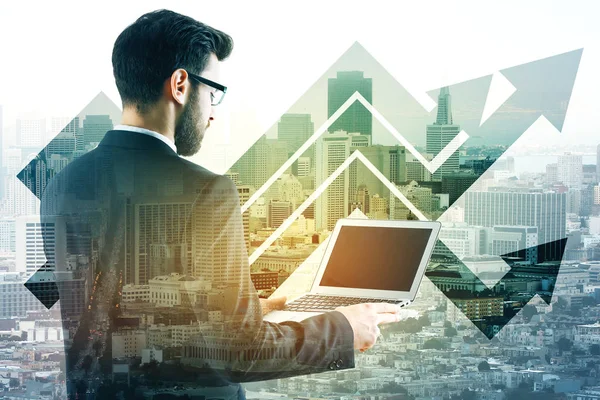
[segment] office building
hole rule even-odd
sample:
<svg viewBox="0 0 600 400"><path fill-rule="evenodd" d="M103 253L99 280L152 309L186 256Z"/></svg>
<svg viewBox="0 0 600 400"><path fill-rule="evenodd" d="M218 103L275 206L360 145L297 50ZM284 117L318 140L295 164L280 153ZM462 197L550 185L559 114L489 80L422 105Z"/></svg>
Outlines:
<svg viewBox="0 0 600 400"><path fill-rule="evenodd" d="M492 228L490 236L490 254L499 256L511 253L519 253L516 256L521 258L534 264L538 262L537 260L538 230L536 226L505 226L497 225Z"/></svg>
<svg viewBox="0 0 600 400"><path fill-rule="evenodd" d="M328 78L328 118L334 114L355 92L359 92L368 103L372 104L372 78L365 78L363 71L338 71L336 78ZM360 102L356 101L328 128L329 132L334 132L338 130L343 130L349 132L357 132L363 135L372 135L372 115Z"/></svg>
<svg viewBox="0 0 600 400"><path fill-rule="evenodd" d="M349 170L347 167L325 190L317 199L316 212L317 230L324 229L332 230L338 220L347 216L348 195L349 191ZM336 171L350 155L351 138L346 131L338 131L322 137L321 137L318 143L317 150L317 187Z"/></svg>
<svg viewBox="0 0 600 400"><path fill-rule="evenodd" d="M557 165L558 171L558 180L564 185L572 189L580 189L583 181L583 170L582 155L574 155L568 152L563 155L558 156L558 161Z"/></svg>
<svg viewBox="0 0 600 400"><path fill-rule="evenodd" d="M154 276L174 272L193 275L192 266L192 243L190 226L187 222L191 211L191 203L185 202L174 202L172 203L144 203L127 205L127 215L125 231L125 284L147 284Z"/></svg>
<svg viewBox="0 0 600 400"><path fill-rule="evenodd" d="M449 196L449 204L453 204L475 183L478 179L480 177L472 172L455 172L442 176L442 193L447 193Z"/></svg>
<svg viewBox="0 0 600 400"><path fill-rule="evenodd" d="M28 274L32 274L42 267L49 271L54 271L57 265L66 265L66 225L64 217L60 216L45 218L45 222L40 222L40 215L31 215L29 216L21 216L16 218L15 232L16 248L16 268L17 272L24 272Z"/></svg>
<svg viewBox="0 0 600 400"><path fill-rule="evenodd" d="M436 122L426 127L426 152L434 157L438 155L460 132L460 126L453 123L451 104L451 97L448 87L442 88L438 97L438 105ZM453 173L459 169L459 156L457 150L434 172L432 179L437 181L441 181L443 176Z"/></svg>
<svg viewBox="0 0 600 400"><path fill-rule="evenodd" d="M290 201L270 200L268 205L267 214L267 227L272 228L278 228L292 213L292 204Z"/></svg>
<svg viewBox="0 0 600 400"><path fill-rule="evenodd" d="M440 231L439 238L445 245L447 250L442 246L435 253L444 255L451 258L456 256L460 259L471 256L475 256L487 253L487 234L486 229L482 227L472 226L463 223L447 224L442 227Z"/></svg>
<svg viewBox="0 0 600 400"><path fill-rule="evenodd" d="M490 227L501 225L510 226L535 226L538 230L538 240L540 244L545 244L541 249L544 255L538 258L539 263L545 260L559 260L563 257L559 242L553 245L549 242L557 241L566 237L566 193L529 193L507 192L474 192L468 191L465 197L465 222L471 225Z"/></svg>
<svg viewBox="0 0 600 400"><path fill-rule="evenodd" d="M288 155L295 153L314 133L314 123L311 119L311 114L283 114L277 126L277 137L280 142L285 143ZM314 161L314 145L309 150L303 154Z"/></svg>
<svg viewBox="0 0 600 400"><path fill-rule="evenodd" d="M86 150L88 146L95 147L105 136L106 132L113 129L113 123L109 115L86 115L83 121L83 140L82 147L76 149L81 150Z"/></svg>
<svg viewBox="0 0 600 400"><path fill-rule="evenodd" d="M46 120L43 118L17 118L16 124L17 146L23 149L27 149L27 152L31 150L39 150L43 144L46 132Z"/></svg>

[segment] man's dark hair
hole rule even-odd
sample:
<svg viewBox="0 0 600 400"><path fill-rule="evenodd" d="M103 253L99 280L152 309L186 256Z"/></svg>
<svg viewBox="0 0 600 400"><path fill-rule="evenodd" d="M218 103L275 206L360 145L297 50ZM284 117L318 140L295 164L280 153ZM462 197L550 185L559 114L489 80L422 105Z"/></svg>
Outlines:
<svg viewBox="0 0 600 400"><path fill-rule="evenodd" d="M124 106L136 106L138 112L144 114L161 96L165 80L178 68L183 68L192 73L201 74L205 68L211 53L214 53L219 61L226 59L231 53L233 46L233 39L223 32L206 25L192 18L169 10L161 9L144 14L122 32L115 41L112 56L113 72L118 90Z"/></svg>

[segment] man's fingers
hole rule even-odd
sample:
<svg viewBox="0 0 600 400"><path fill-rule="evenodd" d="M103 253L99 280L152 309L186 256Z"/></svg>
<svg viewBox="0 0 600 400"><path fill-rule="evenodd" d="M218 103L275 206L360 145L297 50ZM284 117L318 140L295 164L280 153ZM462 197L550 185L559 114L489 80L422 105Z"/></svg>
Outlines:
<svg viewBox="0 0 600 400"><path fill-rule="evenodd" d="M269 298L268 301L269 308L273 309L274 310L281 310L286 307L285 306L285 305L287 298L285 296L274 298Z"/></svg>
<svg viewBox="0 0 600 400"><path fill-rule="evenodd" d="M377 325L381 324L399 322L400 318L399 314L395 313L381 313L376 315L376 321Z"/></svg>
<svg viewBox="0 0 600 400"><path fill-rule="evenodd" d="M378 313L398 313L401 309L398 305L389 303L370 303L375 307L375 311Z"/></svg>

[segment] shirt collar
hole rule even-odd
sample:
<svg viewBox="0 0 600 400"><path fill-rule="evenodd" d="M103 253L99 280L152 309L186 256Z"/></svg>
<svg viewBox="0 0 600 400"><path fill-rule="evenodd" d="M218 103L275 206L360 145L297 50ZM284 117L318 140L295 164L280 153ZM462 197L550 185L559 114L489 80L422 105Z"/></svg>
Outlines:
<svg viewBox="0 0 600 400"><path fill-rule="evenodd" d="M157 132L148 129L135 126L127 125L118 125L113 128L113 130L124 130L129 131L136 132L149 135L154 137L162 141L168 145L175 153L177 153L177 149L174 143L169 139L165 136Z"/></svg>

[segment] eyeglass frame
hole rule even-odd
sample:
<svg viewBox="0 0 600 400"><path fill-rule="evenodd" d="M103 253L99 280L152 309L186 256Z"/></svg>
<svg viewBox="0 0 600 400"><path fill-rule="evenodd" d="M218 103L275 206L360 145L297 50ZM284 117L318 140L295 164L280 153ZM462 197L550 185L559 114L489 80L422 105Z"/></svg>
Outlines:
<svg viewBox="0 0 600 400"><path fill-rule="evenodd" d="M211 101L211 106L216 106L220 104L223 100L227 91L227 87L223 85L208 79L195 74L191 73L188 71L186 71L189 76L195 80L201 83L203 83L209 86L222 92L223 94L220 99L218 103L214 104L213 105ZM211 96L212 98L212 94L211 92Z"/></svg>

